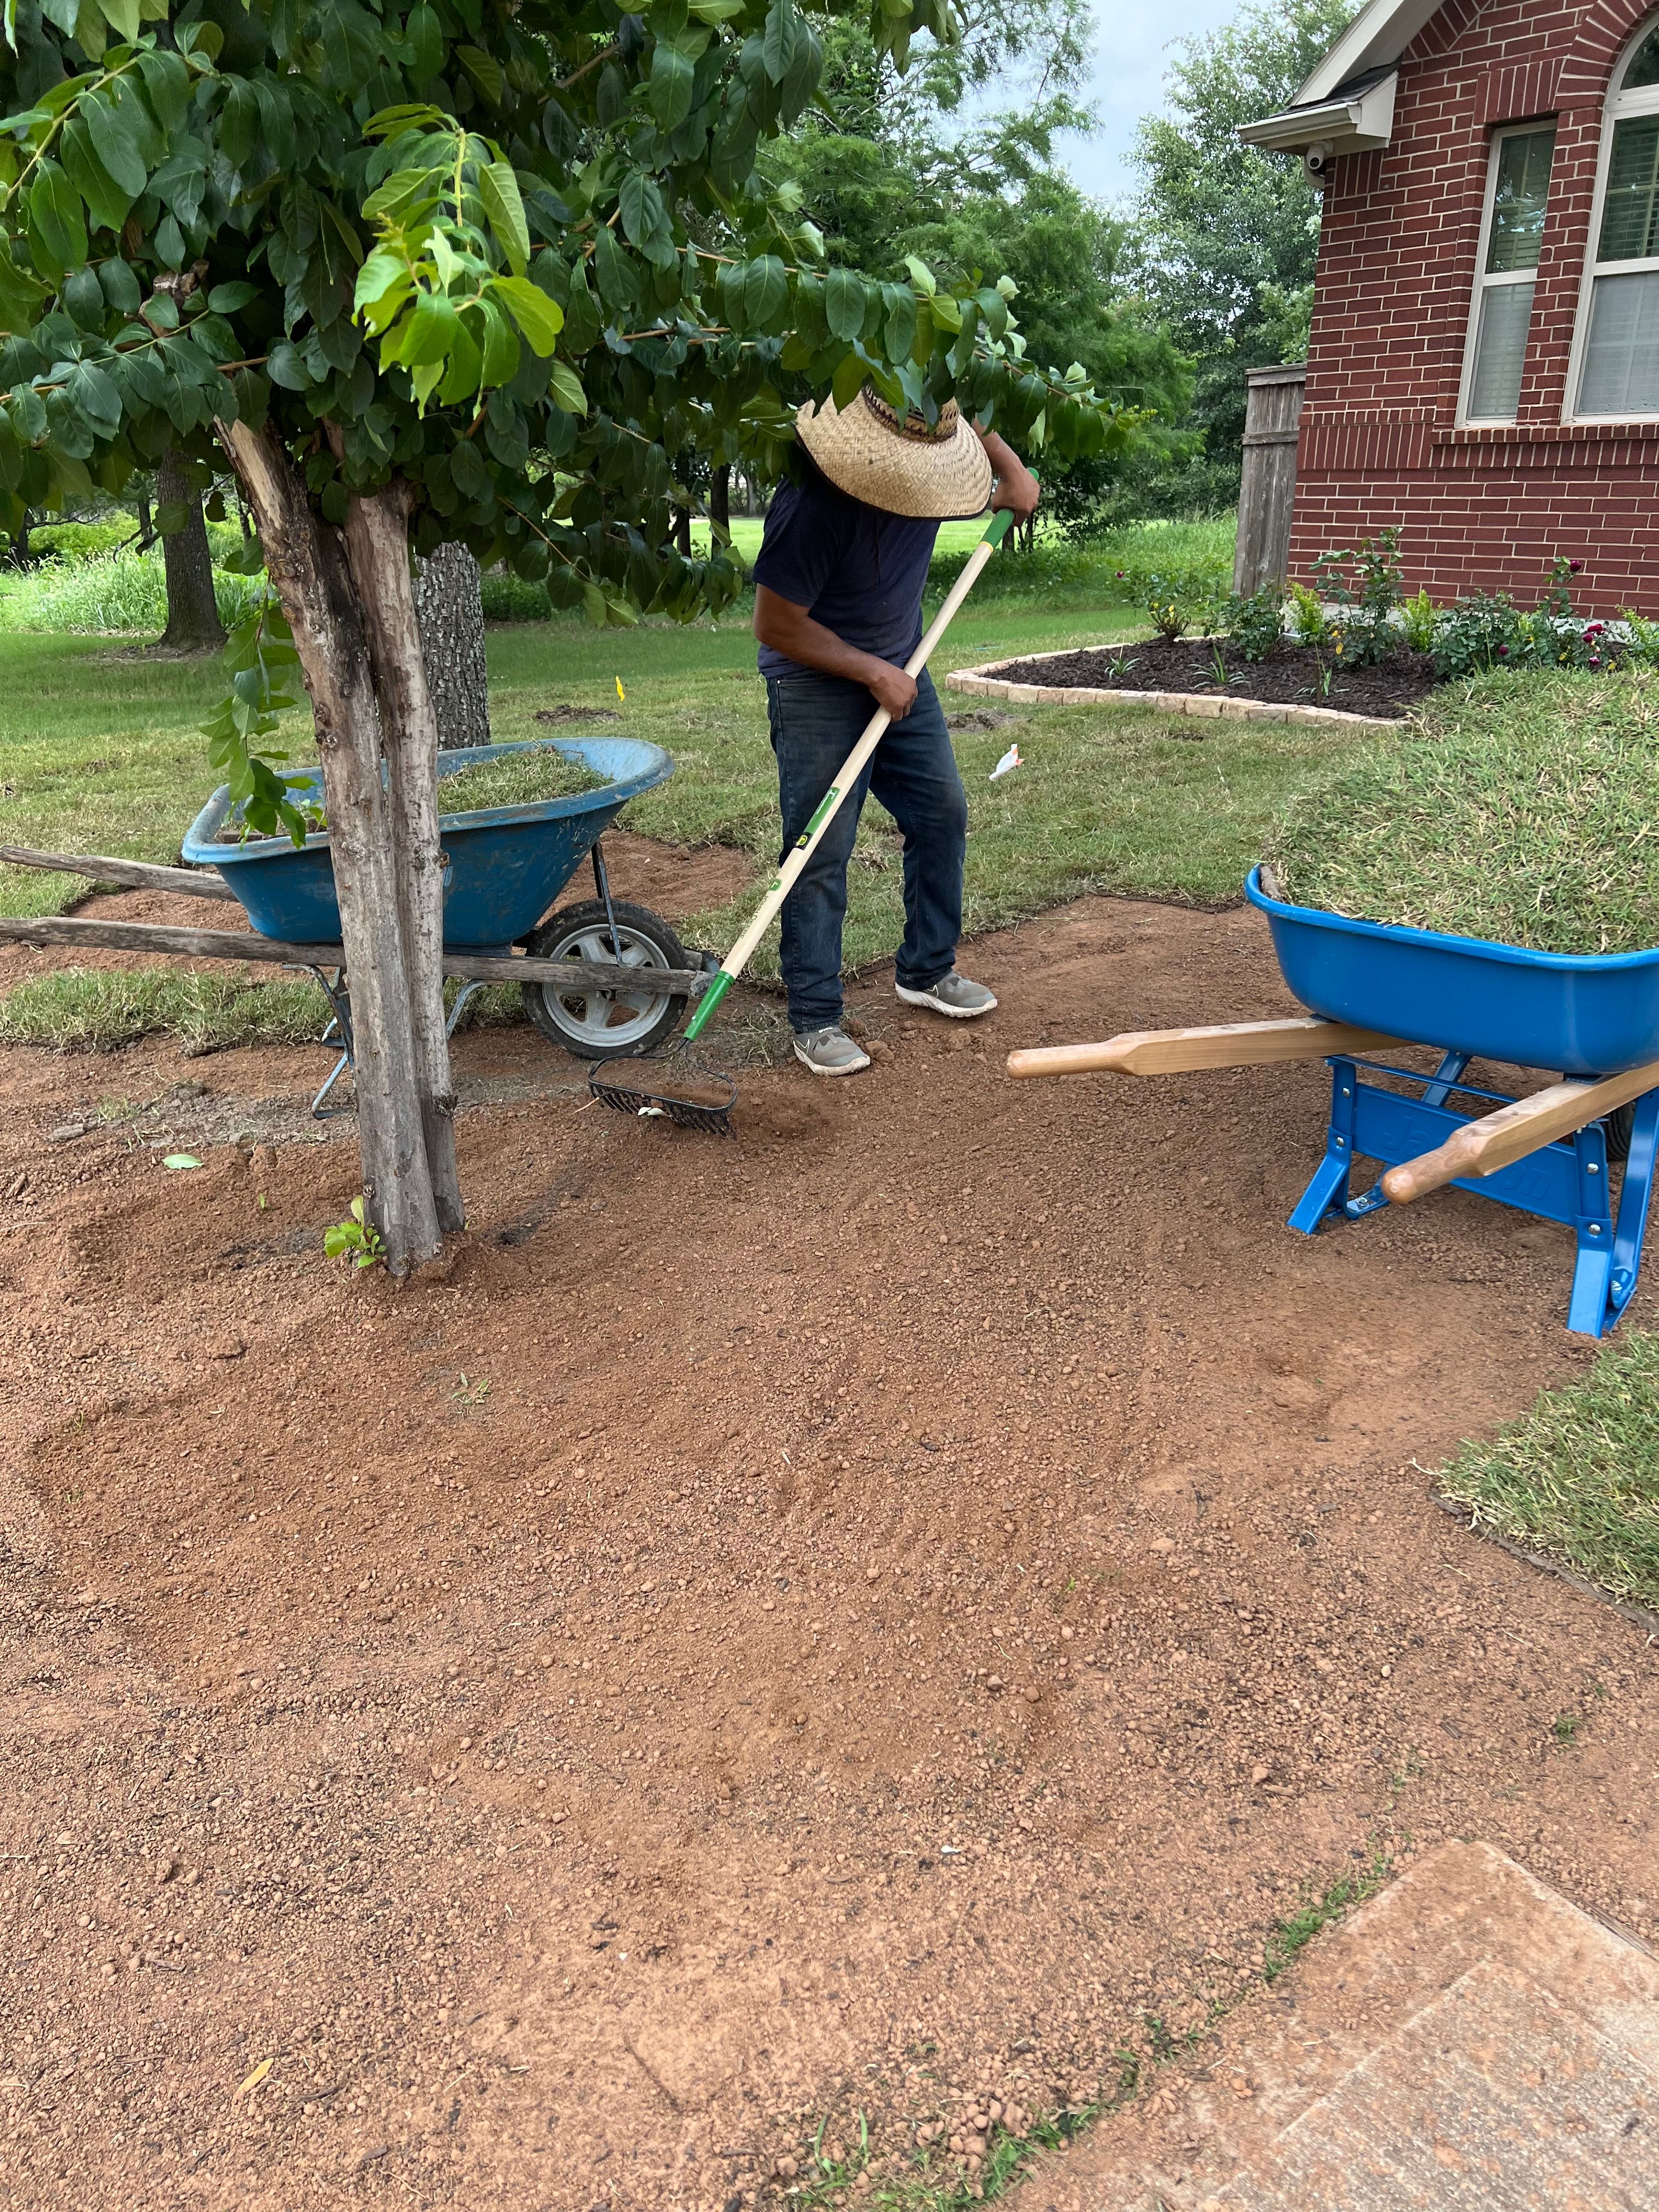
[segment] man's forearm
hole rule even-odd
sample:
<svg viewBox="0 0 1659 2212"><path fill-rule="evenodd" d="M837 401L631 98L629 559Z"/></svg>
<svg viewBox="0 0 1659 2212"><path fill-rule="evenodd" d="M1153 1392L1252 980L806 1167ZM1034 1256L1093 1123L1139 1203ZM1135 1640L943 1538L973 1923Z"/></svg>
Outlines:
<svg viewBox="0 0 1659 2212"><path fill-rule="evenodd" d="M757 592L754 630L757 641L803 665L869 686L891 665L854 647L804 612L762 588Z"/></svg>
<svg viewBox="0 0 1659 2212"><path fill-rule="evenodd" d="M992 502L993 510L1009 508L1023 522L1036 510L1040 496L1038 483L1014 452L997 432L981 430L979 435L997 479Z"/></svg>

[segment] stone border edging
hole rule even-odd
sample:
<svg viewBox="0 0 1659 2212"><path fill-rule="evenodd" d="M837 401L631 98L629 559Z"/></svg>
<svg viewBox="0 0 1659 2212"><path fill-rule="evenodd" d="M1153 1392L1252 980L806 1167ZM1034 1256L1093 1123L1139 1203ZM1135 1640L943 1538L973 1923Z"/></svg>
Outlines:
<svg viewBox="0 0 1659 2212"><path fill-rule="evenodd" d="M1079 648L1074 647L1019 656L1018 659L947 672L944 680L948 687L968 693L1034 704L1097 704L1128 709L1146 708L1205 719L1239 719L1309 727L1344 726L1372 731L1402 727L1400 718L1373 717L1336 709L1255 701L1221 695L1153 692L1092 687L1065 687L1014 683L1000 678L999 670L1012 665L1068 657Z"/></svg>

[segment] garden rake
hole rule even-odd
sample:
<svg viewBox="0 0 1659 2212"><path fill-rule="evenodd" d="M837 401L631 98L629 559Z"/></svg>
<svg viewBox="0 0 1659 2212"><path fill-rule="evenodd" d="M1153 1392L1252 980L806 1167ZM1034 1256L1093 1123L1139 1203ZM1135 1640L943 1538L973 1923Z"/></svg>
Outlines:
<svg viewBox="0 0 1659 2212"><path fill-rule="evenodd" d="M658 1059L659 1070L678 1060L691 1072L690 1081L649 1086L633 1075L639 1063L619 1057L599 1063L589 1075L592 1098L617 1110L720 1134L731 1134L730 1113L738 1094L733 1079L691 1059L690 1048L707 1028L721 1001L737 980L806 866L848 794L854 789L892 718L881 708L872 717L781 866L751 921L717 970L681 1036ZM1001 544L1014 518L1006 510L994 514L934 619L905 665L906 674L918 677L992 555Z"/></svg>

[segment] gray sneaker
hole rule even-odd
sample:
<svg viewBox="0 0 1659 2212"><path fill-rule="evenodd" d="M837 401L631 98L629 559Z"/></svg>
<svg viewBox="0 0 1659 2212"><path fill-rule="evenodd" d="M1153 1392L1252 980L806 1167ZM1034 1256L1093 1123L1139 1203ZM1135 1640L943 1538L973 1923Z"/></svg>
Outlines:
<svg viewBox="0 0 1659 2212"><path fill-rule="evenodd" d="M793 1037L795 1057L816 1076L839 1077L853 1075L871 1065L870 1055L837 1025L830 1024L810 1032L798 1033Z"/></svg>
<svg viewBox="0 0 1659 2212"><path fill-rule="evenodd" d="M999 1001L988 988L961 975L954 969L924 991L896 986L897 997L907 1004L927 1007L952 1018L967 1019L982 1016L995 1008Z"/></svg>

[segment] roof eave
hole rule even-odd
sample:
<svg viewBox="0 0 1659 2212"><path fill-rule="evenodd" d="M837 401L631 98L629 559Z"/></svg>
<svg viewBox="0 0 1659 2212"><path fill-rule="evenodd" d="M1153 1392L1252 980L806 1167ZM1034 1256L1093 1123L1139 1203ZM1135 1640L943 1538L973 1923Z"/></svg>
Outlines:
<svg viewBox="0 0 1659 2212"><path fill-rule="evenodd" d="M1334 97L1341 86L1371 68L1398 62L1411 42L1439 11L1445 0L1370 0L1297 93L1295 107L1320 104Z"/></svg>
<svg viewBox="0 0 1659 2212"><path fill-rule="evenodd" d="M1267 150L1303 153L1312 145L1323 144L1332 155L1369 151L1387 146L1391 139L1397 76L1392 73L1359 96L1324 100L1296 106L1240 128L1237 135L1243 143Z"/></svg>

